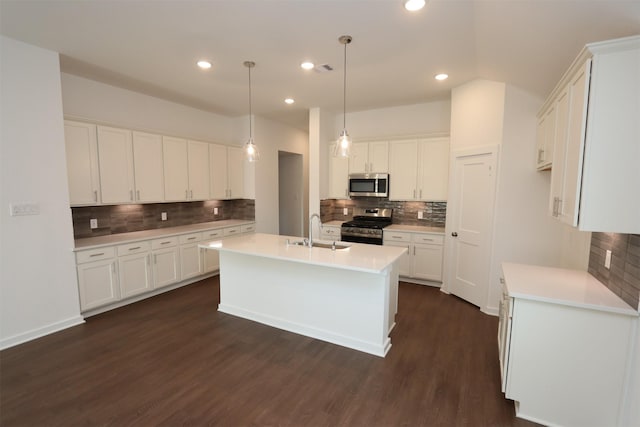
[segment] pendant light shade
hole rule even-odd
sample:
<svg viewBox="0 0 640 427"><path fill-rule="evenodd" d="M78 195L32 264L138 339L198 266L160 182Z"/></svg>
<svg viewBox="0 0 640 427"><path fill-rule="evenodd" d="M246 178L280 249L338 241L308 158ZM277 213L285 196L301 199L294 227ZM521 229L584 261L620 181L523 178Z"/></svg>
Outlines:
<svg viewBox="0 0 640 427"><path fill-rule="evenodd" d="M248 68L249 84L249 131L250 135L248 140L244 146L244 150L246 159L250 162L256 162L259 158L259 152L257 146L255 145L252 133L252 116L251 93L251 70L256 64L252 61L245 61L244 66Z"/></svg>
<svg viewBox="0 0 640 427"><path fill-rule="evenodd" d="M335 145L333 155L337 157L349 157L352 141L346 129L346 84L347 62L347 44L351 43L352 37L348 35L344 35L338 38L340 43L344 45L344 67L343 90L343 128Z"/></svg>

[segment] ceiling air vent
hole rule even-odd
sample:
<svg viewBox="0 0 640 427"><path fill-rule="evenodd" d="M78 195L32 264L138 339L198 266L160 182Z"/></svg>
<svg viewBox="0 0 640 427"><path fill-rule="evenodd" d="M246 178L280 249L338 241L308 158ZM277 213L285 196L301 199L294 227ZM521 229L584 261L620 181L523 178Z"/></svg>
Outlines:
<svg viewBox="0 0 640 427"><path fill-rule="evenodd" d="M315 67L314 68L315 71L321 73L330 72L328 71L333 71L333 67L331 65L327 64L322 64Z"/></svg>

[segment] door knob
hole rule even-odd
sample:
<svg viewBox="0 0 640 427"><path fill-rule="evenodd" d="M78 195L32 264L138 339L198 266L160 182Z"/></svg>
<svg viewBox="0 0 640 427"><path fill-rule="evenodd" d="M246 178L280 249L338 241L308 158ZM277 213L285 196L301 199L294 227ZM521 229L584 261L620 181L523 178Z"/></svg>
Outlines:
<svg viewBox="0 0 640 427"><path fill-rule="evenodd" d="M458 235L458 233L457 232L453 232L450 234L454 237L457 237Z"/></svg>

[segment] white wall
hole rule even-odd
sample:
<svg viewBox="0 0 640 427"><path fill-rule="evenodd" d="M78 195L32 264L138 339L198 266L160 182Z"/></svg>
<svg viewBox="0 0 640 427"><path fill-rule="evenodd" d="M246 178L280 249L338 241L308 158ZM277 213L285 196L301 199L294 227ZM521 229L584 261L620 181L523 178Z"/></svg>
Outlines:
<svg viewBox="0 0 640 427"><path fill-rule="evenodd" d="M179 104L69 74L62 73L62 87L64 112L65 116L105 123L117 126L168 135L233 145L233 120L225 116L218 115Z"/></svg>
<svg viewBox="0 0 640 427"><path fill-rule="evenodd" d="M309 137L307 133L281 124L255 116L255 124L253 135L260 152L260 160L254 164L255 170L255 200L256 228L258 232L279 234L278 163L278 151L300 154L303 156L304 181L302 186L305 190L303 204L305 210L303 217L308 217L309 195L309 183L308 179L309 161Z"/></svg>
<svg viewBox="0 0 640 427"><path fill-rule="evenodd" d="M0 168L1 187L0 200L0 349L83 322L80 311L73 247L73 234L67 182L61 90L58 54L0 36L1 65ZM9 217L9 204L17 202L30 202L39 204L40 215Z"/></svg>

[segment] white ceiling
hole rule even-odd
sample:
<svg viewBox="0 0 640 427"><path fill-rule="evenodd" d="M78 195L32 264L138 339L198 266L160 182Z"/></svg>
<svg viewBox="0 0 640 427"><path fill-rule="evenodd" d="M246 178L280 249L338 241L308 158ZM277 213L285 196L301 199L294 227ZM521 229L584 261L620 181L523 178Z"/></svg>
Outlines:
<svg viewBox="0 0 640 427"><path fill-rule="evenodd" d="M248 114L248 77L243 62L252 59L257 65L252 71L253 113L307 130L309 108L316 107L342 112L343 47L337 40L341 34L353 35L353 41L348 47L347 88L347 112L424 102L449 97L451 88L477 78L508 82L544 98L585 43L640 33L640 0L627 1L565 0L431 0L421 12L411 14L403 9L401 0L118 0L0 0L0 32L4 35L61 53L61 70L231 117ZM335 67L331 73L305 72L298 65L305 59ZM194 66L197 59L209 58L214 64L206 73ZM451 78L437 83L432 76L445 71ZM297 102L290 106L283 103L285 97L293 97Z"/></svg>

